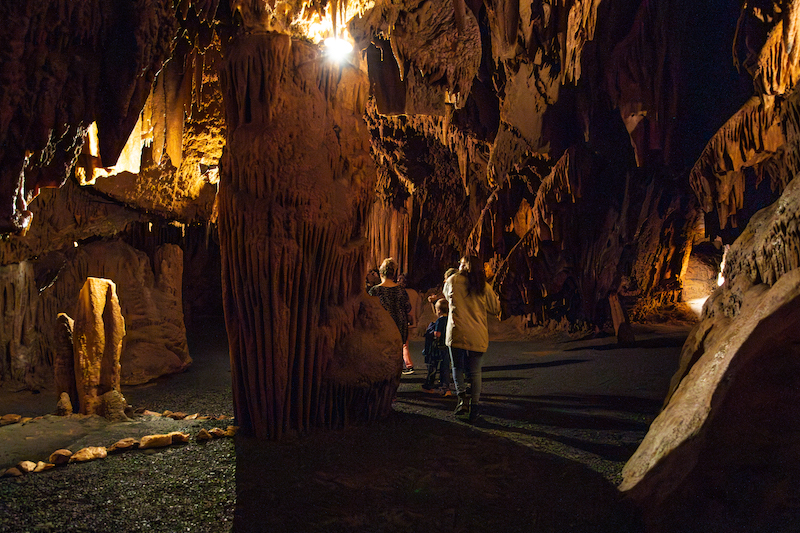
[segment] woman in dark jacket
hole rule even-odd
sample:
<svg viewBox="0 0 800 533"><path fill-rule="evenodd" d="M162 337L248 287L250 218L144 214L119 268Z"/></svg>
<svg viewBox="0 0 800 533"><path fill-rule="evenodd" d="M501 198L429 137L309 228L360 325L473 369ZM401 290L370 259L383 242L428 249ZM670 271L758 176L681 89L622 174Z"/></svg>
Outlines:
<svg viewBox="0 0 800 533"><path fill-rule="evenodd" d="M411 311L411 305L408 294L404 288L395 282L398 271L397 265L393 258L386 258L379 267L381 283L370 288L368 294L379 298L382 306L387 310L399 329L402 340L401 352L408 339L409 312ZM408 373L409 368L405 364L404 373ZM414 367L410 367L411 373Z"/></svg>

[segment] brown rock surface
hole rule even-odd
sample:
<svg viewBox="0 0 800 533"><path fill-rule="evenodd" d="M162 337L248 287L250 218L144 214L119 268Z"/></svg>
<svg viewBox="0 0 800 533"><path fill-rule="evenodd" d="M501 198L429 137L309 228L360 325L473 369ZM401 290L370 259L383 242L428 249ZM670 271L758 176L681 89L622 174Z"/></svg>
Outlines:
<svg viewBox="0 0 800 533"><path fill-rule="evenodd" d="M155 435L149 435L143 436L140 440L139 448L142 449L156 448L168 446L173 443L173 436L170 434L157 434Z"/></svg>
<svg viewBox="0 0 800 533"><path fill-rule="evenodd" d="M121 312L115 284L109 280L89 277L86 281L80 293L73 334L75 358L75 371L77 384L79 409L82 414L102 414L101 395L114 390L119 391L120 383L120 357L125 330L125 322Z"/></svg>
<svg viewBox="0 0 800 533"><path fill-rule="evenodd" d="M59 398L58 403L56 407L56 415L61 416L70 416L73 412L73 407L68 393L62 392ZM73 375L74 378L74 372Z"/></svg>
<svg viewBox="0 0 800 533"><path fill-rule="evenodd" d="M42 294L40 298L43 315L47 316L56 311L66 310L74 317L74 305L81 287L87 276L106 276L114 281L125 321L125 341L122 348L120 382L125 385L144 383L162 375L184 371L191 363L183 320L181 286L183 257L180 248L174 245L164 245L157 250L155 268L145 254L118 239L90 243L74 250L52 287ZM53 331L45 329L43 333L45 340L51 338Z"/></svg>
<svg viewBox="0 0 800 533"><path fill-rule="evenodd" d="M70 463L77 462L85 462L99 459L103 459L107 457L107 448L100 446L88 446L80 449L71 456L69 461Z"/></svg>
<svg viewBox="0 0 800 533"><path fill-rule="evenodd" d="M702 321L693 329L683 349L680 368L672 382L668 401L624 471L621 489L640 502L654 531L669 531L690 516L701 524L720 520L714 509L723 509L728 521L745 520L758 527L780 519L799 495L790 479L800 467L796 454L796 417L792 406L800 401L799 367L800 275L800 258L792 248L779 243L795 240L799 181L795 180L788 186L779 202L755 215L728 253L725 272L726 280L706 304ZM763 498L766 492L773 493L774 501ZM728 494L724 501L718 495Z"/></svg>
<svg viewBox="0 0 800 533"><path fill-rule="evenodd" d="M0 417L0 426L2 426L19 423L21 419L21 415L15 414L5 414Z"/></svg>
<svg viewBox="0 0 800 533"><path fill-rule="evenodd" d="M74 320L64 312L57 315L54 335L55 339L54 372L54 389L60 393L58 406L59 414L71 414L73 410L72 401L78 402L77 385L75 371L75 356L73 340Z"/></svg>
<svg viewBox="0 0 800 533"><path fill-rule="evenodd" d="M115 453L119 453L133 449L139 448L139 441L131 437L127 437L116 442L107 448L107 452L110 454Z"/></svg>
<svg viewBox="0 0 800 533"><path fill-rule="evenodd" d="M49 457L48 461L56 466L66 464L69 462L71 456L73 455L71 451L67 449L59 449L52 453Z"/></svg>

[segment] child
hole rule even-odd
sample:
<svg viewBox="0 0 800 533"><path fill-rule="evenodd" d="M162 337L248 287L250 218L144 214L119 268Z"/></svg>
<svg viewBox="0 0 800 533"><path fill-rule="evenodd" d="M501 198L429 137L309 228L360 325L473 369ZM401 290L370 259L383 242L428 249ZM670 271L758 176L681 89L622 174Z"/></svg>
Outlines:
<svg viewBox="0 0 800 533"><path fill-rule="evenodd" d="M451 380L450 373L450 363L449 352L444 344L445 332L448 316L448 302L442 297L433 305L437 315L437 320L430 323L425 333L425 345L423 352L428 370L426 379L422 387L424 391L438 392L444 396L451 396L450 385ZM439 387L434 387L437 370L439 375Z"/></svg>

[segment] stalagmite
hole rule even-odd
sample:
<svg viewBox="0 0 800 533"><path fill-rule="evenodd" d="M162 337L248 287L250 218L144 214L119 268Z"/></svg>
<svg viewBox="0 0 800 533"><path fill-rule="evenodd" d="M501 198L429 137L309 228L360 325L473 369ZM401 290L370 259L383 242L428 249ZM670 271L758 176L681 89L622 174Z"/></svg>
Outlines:
<svg viewBox="0 0 800 533"><path fill-rule="evenodd" d="M75 371L77 384L79 409L82 414L103 414L101 396L110 391L120 391L120 357L125 329L125 322L121 312L115 284L109 280L88 277L80 293L73 334L75 357Z"/></svg>
<svg viewBox="0 0 800 533"><path fill-rule="evenodd" d="M57 317L54 364L54 382L56 391L67 395L67 400L70 401L70 414L72 410L72 401L77 405L78 401L75 368L75 354L73 346L73 340L74 320L65 313L59 313Z"/></svg>

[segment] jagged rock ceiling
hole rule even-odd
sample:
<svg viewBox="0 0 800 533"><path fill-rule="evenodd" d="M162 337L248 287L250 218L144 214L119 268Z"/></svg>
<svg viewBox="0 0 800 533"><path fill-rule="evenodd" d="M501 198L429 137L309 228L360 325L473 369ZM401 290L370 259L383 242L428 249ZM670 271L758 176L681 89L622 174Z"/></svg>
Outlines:
<svg viewBox="0 0 800 533"><path fill-rule="evenodd" d="M374 320L358 298L360 271L391 254L399 259L413 284L427 289L464 250L476 251L489 266L507 315L524 315L535 323L559 319L602 327L610 321L608 297L619 297L633 317L644 318L677 308L686 296L689 265L704 264L711 279L726 245L743 238L754 251L743 261L742 242L733 246L727 279L751 274L753 289L726 289L711 302L738 302L764 283L773 289L796 267L796 236L792 219L770 235L744 230L762 208L792 205L798 163L798 96L800 4L794 0L730 2L572 0L300 1L141 0L134 3L14 0L0 4L0 231L9 235L0 246L0 257L18 283L15 265L32 259L46 275L48 257L91 236L109 236L158 216L182 222L219 220L218 187L225 191L220 225L229 328L241 367L267 360L277 365L282 397L244 409L249 421L270 418L268 434L339 422L353 407L334 400L359 381L342 370L347 356L333 346L361 346L356 325ZM321 331L319 338L270 352L246 323ZM329 287L319 302L300 297L303 313L294 315L273 279L300 280L298 287ZM256 233L263 249L247 244L247 221L264 221L255 204L280 214L286 224ZM346 64L333 66L322 41L334 36L348 40L355 48ZM278 241L286 245L273 278L259 281L259 263ZM260 282L271 287L270 305L236 315L238 299L259 295ZM694 343L674 390L712 344ZM331 245L321 260L299 245L309 233ZM236 403L242 406L265 385L241 380ZM6 329L26 336L33 318L24 314ZM13 294L35 300L36 275L27 270L30 283ZM393 384L389 377L370 377L382 382L376 414ZM288 274L297 265L320 262L319 273ZM310 396L324 390L326 411L316 411ZM648 465L635 473L648 488ZM329 274L345 264L347 276ZM708 306L704 321L717 319Z"/></svg>

